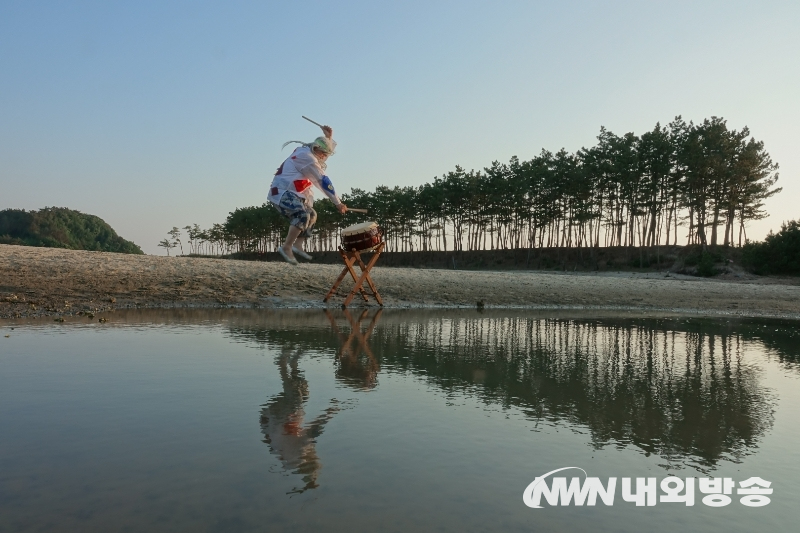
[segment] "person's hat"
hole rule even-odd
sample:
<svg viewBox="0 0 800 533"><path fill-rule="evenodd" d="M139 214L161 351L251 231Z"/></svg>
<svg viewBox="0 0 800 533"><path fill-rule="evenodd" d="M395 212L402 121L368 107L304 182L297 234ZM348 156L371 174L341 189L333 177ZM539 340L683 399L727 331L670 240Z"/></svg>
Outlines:
<svg viewBox="0 0 800 533"><path fill-rule="evenodd" d="M328 155L333 155L335 152L336 144L337 144L334 140L327 137L322 136L315 139L310 145L311 149L316 148Z"/></svg>

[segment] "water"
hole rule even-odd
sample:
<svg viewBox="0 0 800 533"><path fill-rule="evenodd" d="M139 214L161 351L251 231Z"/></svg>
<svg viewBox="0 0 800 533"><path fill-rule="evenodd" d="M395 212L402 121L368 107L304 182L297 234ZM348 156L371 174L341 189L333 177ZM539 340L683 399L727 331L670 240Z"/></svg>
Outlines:
<svg viewBox="0 0 800 533"><path fill-rule="evenodd" d="M513 312L247 311L133 311L110 315L106 325L74 317L62 325L45 320L1 323L0 364L0 531L279 531L283 530L386 531L675 531L794 530L800 486L800 347L797 323L770 321ZM770 504L757 508L743 506L734 490L732 504L718 509L705 505L698 490L694 506L662 502L642 508L621 500L622 477L669 477L726 477L738 482L755 476L771 482ZM538 476L568 465L579 467L606 484L611 476L619 479L613 506L549 506L543 497L541 510L525 506L522 492Z"/></svg>

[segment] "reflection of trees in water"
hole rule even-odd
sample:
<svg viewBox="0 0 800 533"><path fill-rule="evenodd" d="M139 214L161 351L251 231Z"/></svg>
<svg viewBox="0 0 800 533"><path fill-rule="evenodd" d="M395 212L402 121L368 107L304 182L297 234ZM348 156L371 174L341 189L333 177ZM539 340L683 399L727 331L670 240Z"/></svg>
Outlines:
<svg viewBox="0 0 800 533"><path fill-rule="evenodd" d="M181 309L165 309L127 310L116 313L107 327L140 324L185 325L195 327L200 323L221 324L234 333L234 339L243 337L267 346L273 337L281 346L290 341L317 350L322 346L336 347L336 337L327 332L328 322L319 310L311 310ZM665 319L641 319L641 326L684 331L707 331L719 335L725 334L737 337L742 341L754 341L765 348L781 362L787 370L796 373L800 372L800 330L797 326L797 321L777 319L732 319L669 318ZM417 322L456 314L456 312L438 310L434 313L427 311L404 311L393 314L395 321L402 316ZM299 325L308 323L317 328L324 325L325 331L317 330L308 343L305 338L306 331L299 343L296 334ZM595 312L592 317L583 312L580 320L601 318ZM291 329L293 338L281 334L285 328ZM342 321L341 314L337 314L337 320ZM534 312L525 315L530 318ZM463 311L458 314L463 317Z"/></svg>
<svg viewBox="0 0 800 533"><path fill-rule="evenodd" d="M756 341L764 346L770 356L776 356L779 362L788 370L796 372L800 371L800 330L796 321L776 320L766 320L741 323L737 325L736 333L746 339Z"/></svg>
<svg viewBox="0 0 800 533"><path fill-rule="evenodd" d="M277 350L284 390L265 404L261 424L272 451L280 457L286 469L303 474L306 488L313 488L320 465L312 444L339 407L336 403L298 434L290 432L302 418L308 390L296 361L305 350L335 354L337 381L361 391L376 387L379 368L421 375L442 390L476 395L487 403L517 407L532 420L589 428L594 447L634 445L648 454L657 453L673 465L683 463L707 470L723 459L739 461L772 424L771 394L759 384L759 370L744 361L744 349L761 349L751 334L740 331L741 325L689 320L559 320L521 317L427 318L423 320L384 320L376 326L367 314L357 318L337 312L305 330L306 321L276 327L238 325L231 333Z"/></svg>
<svg viewBox="0 0 800 533"><path fill-rule="evenodd" d="M589 427L594 446L633 444L648 453L656 453L672 461L685 461L707 468L724 458L739 460L772 423L770 396L758 383L758 371L742 361L742 339L736 335L677 331L644 326L563 320L529 320L522 318L444 320L391 325L378 331L373 347L384 356L381 364L423 373L444 389L454 389L478 382L482 383L477 393L487 401L521 407L530 418L566 422Z"/></svg>

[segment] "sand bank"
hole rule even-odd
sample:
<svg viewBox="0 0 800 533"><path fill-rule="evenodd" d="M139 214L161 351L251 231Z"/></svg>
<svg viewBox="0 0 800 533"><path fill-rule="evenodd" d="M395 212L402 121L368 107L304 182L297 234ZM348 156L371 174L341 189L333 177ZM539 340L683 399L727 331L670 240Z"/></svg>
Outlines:
<svg viewBox="0 0 800 533"><path fill-rule="evenodd" d="M0 245L0 318L65 315L128 308L189 307L248 307L271 308L323 307L322 299L341 270L340 266L309 263L293 266L283 263L238 261L217 259L147 256ZM487 307L521 307L545 309L636 309L710 315L762 316L800 319L800 279L752 278L704 279L665 273L564 273L536 271L490 272L376 267L372 274L387 307L474 307L479 300ZM340 288L340 296L331 300L329 306L338 307L344 299ZM349 290L352 284L345 281L343 289ZM362 305L357 298L350 307Z"/></svg>

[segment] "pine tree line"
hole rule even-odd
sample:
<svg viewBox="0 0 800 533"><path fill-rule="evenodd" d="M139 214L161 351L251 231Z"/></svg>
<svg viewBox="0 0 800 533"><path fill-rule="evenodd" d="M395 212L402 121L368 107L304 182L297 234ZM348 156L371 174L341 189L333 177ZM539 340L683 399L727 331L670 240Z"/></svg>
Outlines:
<svg viewBox="0 0 800 533"><path fill-rule="evenodd" d="M631 133L619 136L602 127L595 146L570 153L563 149L555 153L545 150L527 162L514 157L507 163L495 162L480 171L457 168L418 187L377 187L372 193L356 188L341 198L350 206L370 209L368 217L383 228L388 251L513 249L520 248L625 246L648 247L678 243L680 226L688 229L685 244L741 246L747 241L746 223L766 217L763 201L782 190L776 187L778 166L764 149L764 143L751 137L749 129L731 130L723 118L713 117L697 124L679 118L638 136ZM187 226L194 253L266 252L274 250L285 234L287 223L271 206L240 208L229 214L225 223L208 230ZM313 250L336 250L341 228L365 220L364 214L339 215L328 200L314 203L318 213L317 232L310 243Z"/></svg>

